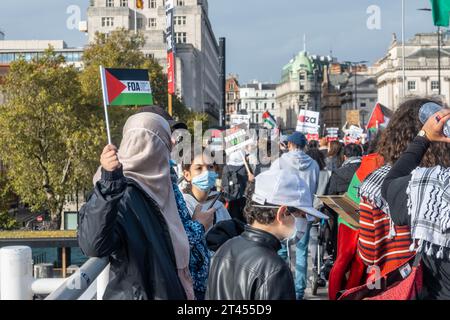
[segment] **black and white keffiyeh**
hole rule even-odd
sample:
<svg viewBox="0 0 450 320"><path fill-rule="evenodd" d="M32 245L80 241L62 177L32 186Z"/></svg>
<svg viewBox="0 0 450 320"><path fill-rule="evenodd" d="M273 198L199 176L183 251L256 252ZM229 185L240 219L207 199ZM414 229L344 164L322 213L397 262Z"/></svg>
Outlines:
<svg viewBox="0 0 450 320"><path fill-rule="evenodd" d="M380 209L385 213L390 216L390 212L388 204L386 200L382 196L382 185L387 175L390 171L392 167L389 165L385 165L372 173L367 177L361 185L359 192L359 197L362 198L370 203L374 206Z"/></svg>
<svg viewBox="0 0 450 320"><path fill-rule="evenodd" d="M407 189L408 199L408 211L411 217L411 234L413 239L418 240L418 252L423 252L430 256L435 256L439 259L446 257L450 258L450 168L443 168L439 166L432 168L419 168L413 171L411 180Z"/></svg>

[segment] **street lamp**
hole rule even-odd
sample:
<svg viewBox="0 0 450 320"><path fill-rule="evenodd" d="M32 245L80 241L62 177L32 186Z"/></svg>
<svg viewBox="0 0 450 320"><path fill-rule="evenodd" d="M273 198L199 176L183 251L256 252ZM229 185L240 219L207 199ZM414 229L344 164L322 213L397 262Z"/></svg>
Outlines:
<svg viewBox="0 0 450 320"><path fill-rule="evenodd" d="M437 29L438 41L438 83L439 97L441 94L441 28L439 25ZM433 11L429 8L419 8L418 11L426 11L430 12Z"/></svg>
<svg viewBox="0 0 450 320"><path fill-rule="evenodd" d="M355 101L354 106L356 111L358 109L357 100L358 91L357 88L357 71L356 67L362 65L366 63L368 63L368 61L360 61L356 62L346 61L344 63L352 66L352 72L354 76L355 80L354 82L355 88L354 92L355 96ZM353 67L355 67L355 71L353 71Z"/></svg>

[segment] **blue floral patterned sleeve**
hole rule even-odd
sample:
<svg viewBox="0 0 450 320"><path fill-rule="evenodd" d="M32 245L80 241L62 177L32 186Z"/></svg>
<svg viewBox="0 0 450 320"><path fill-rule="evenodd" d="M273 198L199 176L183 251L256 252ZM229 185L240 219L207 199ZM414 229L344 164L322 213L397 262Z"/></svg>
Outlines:
<svg viewBox="0 0 450 320"><path fill-rule="evenodd" d="M190 260L189 267L197 300L203 300L205 295L209 269L210 260L210 256L205 239L205 230L202 224L193 220L186 205L184 198L177 184L177 176L172 167L171 169L171 178L179 215L185 230L190 244Z"/></svg>

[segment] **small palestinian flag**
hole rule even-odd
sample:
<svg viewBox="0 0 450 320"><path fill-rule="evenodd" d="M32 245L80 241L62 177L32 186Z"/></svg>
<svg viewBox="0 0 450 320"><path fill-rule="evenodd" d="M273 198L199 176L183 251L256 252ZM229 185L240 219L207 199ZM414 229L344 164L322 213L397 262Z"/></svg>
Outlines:
<svg viewBox="0 0 450 320"><path fill-rule="evenodd" d="M266 111L263 115L262 117L264 122L264 126L269 129L273 129L276 128L277 124L275 118L269 113L271 112Z"/></svg>
<svg viewBox="0 0 450 320"><path fill-rule="evenodd" d="M392 111L383 106L379 103L378 102L374 109L367 125L367 129L368 131L377 132L380 128L381 127L386 127L388 124L392 115Z"/></svg>
<svg viewBox="0 0 450 320"><path fill-rule="evenodd" d="M132 69L115 69L101 68L102 87L103 87L105 103L109 106L142 106L153 105L153 96L148 74L148 70Z"/></svg>

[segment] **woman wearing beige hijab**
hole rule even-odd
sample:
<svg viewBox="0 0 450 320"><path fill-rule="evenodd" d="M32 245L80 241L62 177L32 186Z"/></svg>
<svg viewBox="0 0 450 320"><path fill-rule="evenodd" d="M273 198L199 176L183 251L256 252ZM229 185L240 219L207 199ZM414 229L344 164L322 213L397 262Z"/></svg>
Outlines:
<svg viewBox="0 0 450 320"><path fill-rule="evenodd" d="M194 298L192 283L188 268L189 260L189 243L178 213L171 183L169 163L171 147L171 132L168 122L158 115L149 113L140 113L129 118L123 130L123 138L119 150L111 145L105 147L101 159L102 166L94 178L95 188L93 194L80 212L80 221L78 229L79 245L86 255L93 257L108 257L111 264L110 281L103 299L168 299L181 300Z"/></svg>

